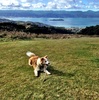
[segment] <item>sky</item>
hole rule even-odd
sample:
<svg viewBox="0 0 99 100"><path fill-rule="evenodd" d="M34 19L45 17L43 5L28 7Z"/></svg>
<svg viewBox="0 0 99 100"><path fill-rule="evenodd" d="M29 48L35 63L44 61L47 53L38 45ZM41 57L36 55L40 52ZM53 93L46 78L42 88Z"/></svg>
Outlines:
<svg viewBox="0 0 99 100"><path fill-rule="evenodd" d="M83 10L81 11L85 10L83 11L90 10L99 11L99 0L0 0L0 9L3 10L7 10L5 9L10 10L63 10L70 11L72 10L74 11Z"/></svg>

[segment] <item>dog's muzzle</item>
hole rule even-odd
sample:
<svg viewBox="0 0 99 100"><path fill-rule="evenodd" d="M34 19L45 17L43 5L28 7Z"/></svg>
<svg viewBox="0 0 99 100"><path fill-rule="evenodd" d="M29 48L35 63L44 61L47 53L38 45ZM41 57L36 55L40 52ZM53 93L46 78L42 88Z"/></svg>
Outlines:
<svg viewBox="0 0 99 100"><path fill-rule="evenodd" d="M47 66L51 63L47 63L49 64L44 64Z"/></svg>
<svg viewBox="0 0 99 100"><path fill-rule="evenodd" d="M42 67L47 66L50 64L50 63L46 64L41 64L41 66L44 66Z"/></svg>

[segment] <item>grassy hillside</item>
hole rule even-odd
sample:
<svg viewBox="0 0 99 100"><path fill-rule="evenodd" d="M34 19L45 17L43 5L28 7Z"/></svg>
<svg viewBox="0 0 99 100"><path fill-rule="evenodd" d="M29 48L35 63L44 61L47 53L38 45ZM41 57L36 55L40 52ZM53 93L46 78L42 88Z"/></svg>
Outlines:
<svg viewBox="0 0 99 100"><path fill-rule="evenodd" d="M77 39L71 38L73 39L58 40L48 39L36 39L28 41L16 41L10 42L12 41L6 42L0 42L0 100L98 100L99 94L99 38L81 38ZM46 75L45 73L41 73L39 78L38 76L38 78L34 76L33 69L29 66L28 65L28 57L24 54L28 51L31 51L40 56L43 56L47 54L51 63L49 70L52 74L53 75Z"/></svg>

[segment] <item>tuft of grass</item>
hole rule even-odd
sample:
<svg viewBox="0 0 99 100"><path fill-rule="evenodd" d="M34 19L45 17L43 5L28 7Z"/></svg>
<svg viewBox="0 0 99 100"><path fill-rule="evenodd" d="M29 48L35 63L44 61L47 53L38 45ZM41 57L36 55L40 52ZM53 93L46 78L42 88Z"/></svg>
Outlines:
<svg viewBox="0 0 99 100"><path fill-rule="evenodd" d="M57 39L59 40L51 39L39 39L27 40L19 41L21 40L14 41L10 41L6 42L2 41L0 43L0 100L98 100L99 98L99 38L73 38L71 39ZM53 74L51 75L46 75L45 73L41 73L39 78L38 76L38 78L34 76L33 69L32 67L28 66L28 58L26 55L26 51L30 51L40 56L43 56L48 55L51 64L48 69Z"/></svg>

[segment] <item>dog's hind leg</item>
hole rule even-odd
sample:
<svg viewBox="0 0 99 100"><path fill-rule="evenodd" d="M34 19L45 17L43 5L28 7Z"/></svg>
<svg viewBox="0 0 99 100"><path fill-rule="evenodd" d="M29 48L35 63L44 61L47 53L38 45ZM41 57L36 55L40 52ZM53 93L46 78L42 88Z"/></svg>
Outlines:
<svg viewBox="0 0 99 100"><path fill-rule="evenodd" d="M34 72L35 76L38 76L38 70L35 69Z"/></svg>
<svg viewBox="0 0 99 100"><path fill-rule="evenodd" d="M39 69L40 71L39 67L36 67L34 70L34 72L35 76L39 76Z"/></svg>
<svg viewBox="0 0 99 100"><path fill-rule="evenodd" d="M31 67L32 65L32 61L33 60L29 59L28 63Z"/></svg>

